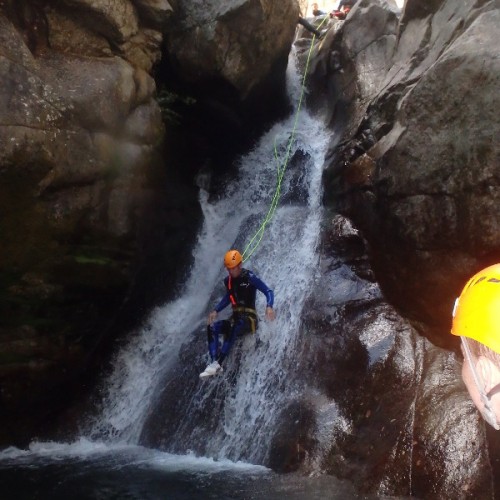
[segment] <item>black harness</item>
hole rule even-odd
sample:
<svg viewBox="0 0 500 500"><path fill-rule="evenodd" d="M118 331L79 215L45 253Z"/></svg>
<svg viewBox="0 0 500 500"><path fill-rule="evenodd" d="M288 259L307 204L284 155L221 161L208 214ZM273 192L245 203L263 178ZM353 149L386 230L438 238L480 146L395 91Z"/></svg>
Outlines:
<svg viewBox="0 0 500 500"><path fill-rule="evenodd" d="M243 269L239 277L234 279L229 274L226 285L229 294L229 298L232 306L233 318L233 322L243 316L249 320L250 326L252 333L255 333L257 326L257 315L255 307L255 303L256 289L250 282L248 278L248 270Z"/></svg>

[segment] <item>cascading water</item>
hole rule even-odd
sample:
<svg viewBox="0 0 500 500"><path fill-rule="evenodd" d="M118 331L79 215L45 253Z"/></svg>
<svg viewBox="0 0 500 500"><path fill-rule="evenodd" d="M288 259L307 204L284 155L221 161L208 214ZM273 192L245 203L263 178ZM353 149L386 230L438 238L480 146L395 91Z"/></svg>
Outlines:
<svg viewBox="0 0 500 500"><path fill-rule="evenodd" d="M287 385L287 369L294 360L295 344L299 341L301 311L310 286L317 257L315 253L321 217L321 171L329 136L321 122L300 109L298 116L295 112L264 135L254 150L240 160L237 180L232 180L218 200L211 201L204 190L199 193L205 220L194 253L194 262L189 279L178 299L156 310L137 336L117 355L112 376L105 382L101 413L93 420L89 434L94 438L138 444L142 436L151 434L146 428L159 400L169 391L176 374L183 371L183 389L171 397L176 400L175 419L171 418L172 438L154 444L179 452L191 450L211 456L239 459L260 463L264 460L275 419L290 389ZM276 188L279 171L286 164L287 169L281 185L281 200L260 244L245 266L253 270L275 291L277 318L272 324L261 321L257 336L247 337L233 348L224 375L202 383L197 375L204 367L206 353L205 316L218 298L224 273L221 263L223 253L234 245L242 250L264 219ZM288 73L291 102L298 103L301 87L292 54ZM210 430L194 425L196 414L213 414ZM264 298L258 294L257 309L262 314L265 305Z"/></svg>

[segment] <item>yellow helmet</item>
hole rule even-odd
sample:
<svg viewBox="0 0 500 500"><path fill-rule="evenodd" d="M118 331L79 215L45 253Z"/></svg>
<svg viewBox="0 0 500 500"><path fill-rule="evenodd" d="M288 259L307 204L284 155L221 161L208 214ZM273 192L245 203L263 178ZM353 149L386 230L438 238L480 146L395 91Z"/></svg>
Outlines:
<svg viewBox="0 0 500 500"><path fill-rule="evenodd" d="M465 286L460 296L455 303L451 333L455 335L469 337L485 345L494 351L500 354L500 264L496 264L482 270L473 276Z"/></svg>
<svg viewBox="0 0 500 500"><path fill-rule="evenodd" d="M233 250L228 251L225 255L224 260L224 264L227 269L231 269L237 266L242 263L242 256L239 251L233 249Z"/></svg>

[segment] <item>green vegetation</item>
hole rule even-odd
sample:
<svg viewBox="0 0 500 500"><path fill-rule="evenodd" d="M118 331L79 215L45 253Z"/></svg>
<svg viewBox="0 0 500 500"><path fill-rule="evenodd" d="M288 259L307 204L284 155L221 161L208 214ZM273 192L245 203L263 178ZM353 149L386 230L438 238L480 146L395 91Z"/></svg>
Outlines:
<svg viewBox="0 0 500 500"><path fill-rule="evenodd" d="M116 263L111 259L107 257L101 256L102 257L93 256L95 257L84 255L76 255L74 258L77 263L80 264L90 264L103 265L101 266L108 265L116 265Z"/></svg>
<svg viewBox="0 0 500 500"><path fill-rule="evenodd" d="M181 109L188 106L191 106L197 102L195 98L188 96L181 96L162 87L158 93L157 97L157 101L160 107L164 121L173 122L171 123L180 124L182 115L175 109Z"/></svg>

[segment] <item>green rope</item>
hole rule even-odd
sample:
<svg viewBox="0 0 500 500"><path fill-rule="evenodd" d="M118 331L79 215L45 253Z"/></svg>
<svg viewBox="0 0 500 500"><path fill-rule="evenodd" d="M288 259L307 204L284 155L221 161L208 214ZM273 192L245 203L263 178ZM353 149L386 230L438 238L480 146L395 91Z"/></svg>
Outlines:
<svg viewBox="0 0 500 500"><path fill-rule="evenodd" d="M266 227L271 220L274 214L281 196L281 186L284 175L290 159L290 154L295 135L298 122L298 118L304 96L306 79L311 55L316 35L313 34L305 68L298 105L296 111L292 133L289 140L283 165L280 169L280 166L275 138L274 153L277 164L277 180L276 187L269 209L260 226L245 248L242 255L244 261L248 260L261 243ZM327 18L325 17L317 28L318 30Z"/></svg>

